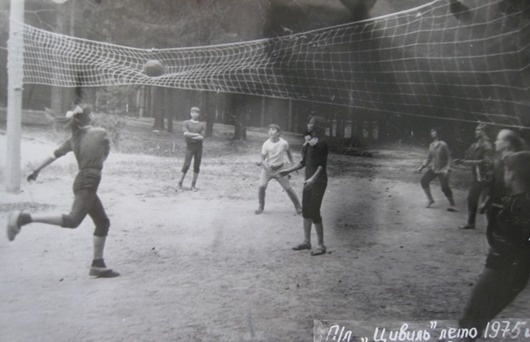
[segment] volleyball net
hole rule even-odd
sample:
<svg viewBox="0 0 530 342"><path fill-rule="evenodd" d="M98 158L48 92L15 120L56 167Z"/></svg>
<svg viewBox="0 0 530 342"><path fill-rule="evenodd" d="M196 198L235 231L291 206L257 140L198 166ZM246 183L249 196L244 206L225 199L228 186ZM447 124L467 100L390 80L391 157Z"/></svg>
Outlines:
<svg viewBox="0 0 530 342"><path fill-rule="evenodd" d="M530 2L498 0L466 0L457 9L446 0L437 0L420 7L390 15L323 29L273 38L229 44L186 48L156 49L139 49L77 38L43 30L27 25L15 23L17 31L23 35L23 45L10 44L10 49L23 49L23 62L11 66L23 79L23 83L67 87L90 87L124 85L147 85L194 90L253 95L298 100L352 107L362 110L392 114L472 122L481 121L507 126L530 127ZM149 77L141 70L147 60L159 60L166 70L161 76Z"/></svg>

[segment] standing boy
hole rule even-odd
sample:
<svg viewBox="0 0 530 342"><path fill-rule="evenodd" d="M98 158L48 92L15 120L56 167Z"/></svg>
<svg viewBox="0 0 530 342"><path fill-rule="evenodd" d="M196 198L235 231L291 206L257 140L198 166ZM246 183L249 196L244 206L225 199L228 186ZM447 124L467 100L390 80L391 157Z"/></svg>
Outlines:
<svg viewBox="0 0 530 342"><path fill-rule="evenodd" d="M492 179L493 173L493 149L486 131L486 125L480 122L475 129L475 137L476 141L468 148L466 155L466 159L458 162L471 166L472 176L472 181L468 193L468 215L467 224L459 227L462 229L474 229L477 212L480 199L486 192Z"/></svg>
<svg viewBox="0 0 530 342"><path fill-rule="evenodd" d="M103 164L110 151L110 145L106 131L102 128L92 127L93 115L88 107L77 106L74 110L66 113L72 132L71 137L56 149L54 153L46 159L27 177L28 182L36 180L41 170L59 158L72 151L75 155L79 169L73 185L73 191L75 196L70 214L31 214L26 212L14 211L10 212L8 219L7 236L10 241L14 240L16 235L20 233L21 227L33 222L39 222L67 228L77 228L88 214L96 225L93 240L93 259L89 274L93 276L107 278L119 276L119 274L106 266L103 255L106 238L110 227L110 223L102 204L97 194L98 187L100 183Z"/></svg>
<svg viewBox="0 0 530 342"><path fill-rule="evenodd" d="M278 173L281 176L286 176L291 172L296 171L305 167L305 177L302 202L302 206L304 237L303 242L292 249L296 251L311 249L311 228L314 224L318 242L318 246L311 251L311 255L321 255L326 253L326 248L324 244L324 239L322 218L320 212L322 201L327 185L328 180L327 173L327 165L328 147L325 136L326 119L316 116L311 118L307 126L308 133L302 152L302 159L300 163L286 170L283 170Z"/></svg>
<svg viewBox="0 0 530 342"><path fill-rule="evenodd" d="M449 181L451 162L451 155L447 144L439 138L439 134L438 129L432 128L430 133L433 140L429 147L427 158L423 164L418 168L417 172L420 173L424 168L429 166L428 170L421 179L420 183L428 199L427 208L431 207L434 202L431 192L430 184L436 177L440 180L442 191L448 200L450 205L446 210L453 212L457 211L455 205L451 188L449 186Z"/></svg>
<svg viewBox="0 0 530 342"><path fill-rule="evenodd" d="M197 180L200 170L203 148L203 143L205 128L204 124L199 121L200 111L199 107L192 107L190 110L191 119L184 121L183 128L186 145L186 151L184 164L182 168L182 175L178 185L179 189L182 188L184 179L190 167L192 158L193 158L193 177L191 185L191 190L197 190L196 185Z"/></svg>
<svg viewBox="0 0 530 342"><path fill-rule="evenodd" d="M257 164L258 166L262 166L263 169L261 173L258 190L259 200L259 206L255 213L256 214L261 214L264 210L266 190L268 184L270 180L275 179L282 187L286 192L293 203L297 214L302 214L302 209L298 198L290 184L289 177L285 176L281 176L277 174L284 166L284 155L287 155L290 163L293 164L293 158L287 141L280 137L281 130L277 124L271 124L268 128L269 139L263 143L261 153L261 159Z"/></svg>

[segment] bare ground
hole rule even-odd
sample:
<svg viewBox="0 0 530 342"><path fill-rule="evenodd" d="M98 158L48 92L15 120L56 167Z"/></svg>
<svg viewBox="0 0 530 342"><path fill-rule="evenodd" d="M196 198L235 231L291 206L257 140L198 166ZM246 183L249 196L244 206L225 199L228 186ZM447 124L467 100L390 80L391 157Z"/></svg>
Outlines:
<svg viewBox="0 0 530 342"><path fill-rule="evenodd" d="M425 200L418 183L420 175L412 173L423 157L424 149L410 146L379 146L372 159L331 154L329 164L330 180L322 208L328 254L312 258L308 251L294 252L290 248L302 240L302 222L278 184L270 183L265 213L256 217L258 168L253 164L259 157L259 147L266 138L264 131L250 129L247 143L230 140L230 127L216 126L214 138L206 140L198 192L176 190L183 154L181 133L152 133L148 122L130 119L119 144L106 162L100 194L112 223L105 260L123 276L113 279L93 279L88 276L91 254L92 223L87 218L76 231L38 224L26 226L14 242L0 239L0 287L1 291L0 330L3 341L312 341L314 319L349 320L374 322L395 321L456 320L462 310L473 284L482 268L487 246L484 235L485 218L479 217L479 227L472 231L461 231L456 228L465 221L465 185L468 179L468 170L456 170L452 177L459 213L448 213L438 183L432 188L437 201L432 209L424 209ZM5 159L0 157L0 222L5 222L10 209L22 209L34 212L67 212L72 201L71 186L77 168L72 155L49 166L34 185L23 182L21 194L5 193ZM45 126L25 126L22 147L24 173L52 151L62 135ZM526 292L509 308L502 313L503 317L528 317L530 293ZM297 160L301 137L287 133ZM303 179L301 174L292 176L294 188L300 195ZM5 146L6 137L1 134L0 145Z"/></svg>

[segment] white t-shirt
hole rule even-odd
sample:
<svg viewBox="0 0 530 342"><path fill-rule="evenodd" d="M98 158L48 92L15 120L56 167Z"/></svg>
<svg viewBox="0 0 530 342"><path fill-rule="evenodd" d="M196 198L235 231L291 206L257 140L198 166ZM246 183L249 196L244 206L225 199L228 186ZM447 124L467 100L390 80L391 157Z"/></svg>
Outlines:
<svg viewBox="0 0 530 342"><path fill-rule="evenodd" d="M269 167L275 167L279 166L283 164L285 152L289 150L289 145L287 141L279 137L279 141L273 143L270 138L264 142L262 148L262 155L266 155L265 162Z"/></svg>

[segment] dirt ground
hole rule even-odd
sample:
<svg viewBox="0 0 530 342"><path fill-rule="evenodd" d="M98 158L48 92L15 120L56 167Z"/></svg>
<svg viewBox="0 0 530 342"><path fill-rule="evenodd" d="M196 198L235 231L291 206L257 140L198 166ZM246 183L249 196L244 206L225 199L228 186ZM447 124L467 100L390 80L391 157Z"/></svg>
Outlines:
<svg viewBox="0 0 530 342"><path fill-rule="evenodd" d="M256 217L258 169L253 163L259 159L259 147L266 138L264 130L249 130L249 142L230 141L229 127L216 126L214 138L207 140L197 192L176 189L183 158L181 133L152 133L148 122L132 121L127 124L120 143L107 160L99 193L112 222L105 258L109 265L123 275L114 279L93 279L87 275L92 255L91 236L94 228L88 217L76 231L38 224L27 225L12 243L0 238L0 332L2 341L313 341L313 320L343 320L363 322L456 320L482 267L487 248L484 217L479 217L477 230L461 231L456 227L466 221L465 186L470 171L458 168L452 176L459 213L449 213L438 183L432 186L436 201L432 209L423 208L426 202L418 183L420 175L413 173L425 154L424 148L407 146L382 146L372 150L374 158L366 158L331 154L329 160L329 183L322 208L328 254L313 258L308 251L294 252L290 248L302 240L302 220L277 182L269 184L265 213ZM62 158L43 171L35 184L22 183L22 193L5 193L5 155L0 160L0 222L5 222L11 209L61 213L68 211L72 200L71 185L77 170L73 155ZM24 173L53 150L62 136L43 126L23 127L22 162ZM501 317L528 317L530 295L527 290ZM285 135L293 147L295 159L299 160L301 136ZM292 179L296 193L301 194L303 177L301 172ZM6 146L5 130L0 136L0 146Z"/></svg>

